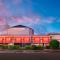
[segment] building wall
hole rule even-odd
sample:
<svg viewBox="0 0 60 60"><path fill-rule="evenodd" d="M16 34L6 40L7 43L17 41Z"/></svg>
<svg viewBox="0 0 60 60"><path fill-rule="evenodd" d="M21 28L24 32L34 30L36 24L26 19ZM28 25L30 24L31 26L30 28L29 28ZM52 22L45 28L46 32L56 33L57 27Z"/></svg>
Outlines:
<svg viewBox="0 0 60 60"><path fill-rule="evenodd" d="M0 36L0 43L9 43L7 44L12 43L25 43L38 44L43 44L41 43L48 44L50 42L51 38L50 36Z"/></svg>
<svg viewBox="0 0 60 60"><path fill-rule="evenodd" d="M53 38L51 39L55 39L59 41L60 43L60 35L56 35L58 34L54 35L49 35Z"/></svg>
<svg viewBox="0 0 60 60"><path fill-rule="evenodd" d="M26 28L12 28L8 29L2 32L2 34L0 34L1 35L8 35L6 36L10 35L14 35L13 36L15 35L16 36L20 35L18 36L23 35L21 36L26 35L33 35L34 34L32 29Z"/></svg>

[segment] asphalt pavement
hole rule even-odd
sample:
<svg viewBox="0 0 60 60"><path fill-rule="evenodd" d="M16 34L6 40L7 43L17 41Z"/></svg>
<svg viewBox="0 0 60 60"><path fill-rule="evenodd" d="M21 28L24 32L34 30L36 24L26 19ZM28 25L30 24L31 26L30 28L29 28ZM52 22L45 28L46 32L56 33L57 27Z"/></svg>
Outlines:
<svg viewBox="0 0 60 60"><path fill-rule="evenodd" d="M41 52L43 51L39 52L33 52L35 53L31 52L13 52L9 53L5 52L6 53L1 53L3 51L0 51L0 56L0 60L60 60L60 52Z"/></svg>

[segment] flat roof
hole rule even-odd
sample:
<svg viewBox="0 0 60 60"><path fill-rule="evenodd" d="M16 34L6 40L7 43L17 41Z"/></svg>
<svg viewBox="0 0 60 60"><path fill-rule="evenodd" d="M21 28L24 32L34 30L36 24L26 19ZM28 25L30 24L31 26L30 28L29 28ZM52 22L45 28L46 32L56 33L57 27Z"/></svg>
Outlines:
<svg viewBox="0 0 60 60"><path fill-rule="evenodd" d="M60 35L60 33L49 33L46 35Z"/></svg>

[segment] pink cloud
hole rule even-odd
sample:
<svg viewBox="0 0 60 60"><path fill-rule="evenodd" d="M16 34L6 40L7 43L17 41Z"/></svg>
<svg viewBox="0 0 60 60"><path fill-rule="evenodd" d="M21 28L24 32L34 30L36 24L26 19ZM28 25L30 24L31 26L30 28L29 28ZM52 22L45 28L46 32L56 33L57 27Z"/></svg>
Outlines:
<svg viewBox="0 0 60 60"><path fill-rule="evenodd" d="M23 0L12 0L13 4L17 5L21 4Z"/></svg>
<svg viewBox="0 0 60 60"><path fill-rule="evenodd" d="M52 17L48 17L50 18L47 18L47 23L53 23L56 18Z"/></svg>
<svg viewBox="0 0 60 60"><path fill-rule="evenodd" d="M0 15L0 32L5 30L9 28L9 26L7 22L6 17L1 17Z"/></svg>
<svg viewBox="0 0 60 60"><path fill-rule="evenodd" d="M11 16L11 12L7 9L3 1L4 0L0 0L0 16Z"/></svg>
<svg viewBox="0 0 60 60"><path fill-rule="evenodd" d="M50 24L54 22L55 18L51 17L45 18L43 20L43 17L36 16L28 17L27 16L17 17L13 16L12 18L11 16L12 20L13 20L17 23L24 24L34 25L35 24L42 24L43 25Z"/></svg>
<svg viewBox="0 0 60 60"><path fill-rule="evenodd" d="M7 9L4 3L4 0L0 0L0 25L4 25L7 24L7 17L10 16L11 16L11 12Z"/></svg>
<svg viewBox="0 0 60 60"><path fill-rule="evenodd" d="M42 18L41 23L46 24L50 24L54 22L56 18L52 17L48 17L43 19Z"/></svg>
<svg viewBox="0 0 60 60"><path fill-rule="evenodd" d="M0 17L0 25L6 25L7 23L7 22L5 17Z"/></svg>
<svg viewBox="0 0 60 60"><path fill-rule="evenodd" d="M11 17L12 19L13 20L19 23L27 23L38 24L40 20L39 18L35 17L28 17L24 16L22 17Z"/></svg>

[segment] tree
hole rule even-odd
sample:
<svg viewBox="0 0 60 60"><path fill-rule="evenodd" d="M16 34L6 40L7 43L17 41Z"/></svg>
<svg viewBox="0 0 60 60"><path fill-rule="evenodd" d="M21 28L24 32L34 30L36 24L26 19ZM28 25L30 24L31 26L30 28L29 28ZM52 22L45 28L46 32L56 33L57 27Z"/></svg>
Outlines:
<svg viewBox="0 0 60 60"><path fill-rule="evenodd" d="M59 47L59 41L55 40L57 39L52 39L49 44L50 44L50 47L54 49L60 48Z"/></svg>

